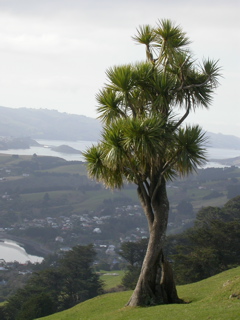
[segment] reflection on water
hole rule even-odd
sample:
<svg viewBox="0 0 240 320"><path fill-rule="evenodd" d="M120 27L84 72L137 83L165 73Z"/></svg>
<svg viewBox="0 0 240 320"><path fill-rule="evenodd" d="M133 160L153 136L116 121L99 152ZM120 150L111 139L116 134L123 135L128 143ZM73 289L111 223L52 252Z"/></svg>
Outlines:
<svg viewBox="0 0 240 320"><path fill-rule="evenodd" d="M28 261L32 262L30 263L42 262L43 258L41 257L30 255L25 251L25 249L15 242L8 240L3 240L3 242L0 242L0 259L4 259L6 262L10 262L17 261L20 263L24 263Z"/></svg>

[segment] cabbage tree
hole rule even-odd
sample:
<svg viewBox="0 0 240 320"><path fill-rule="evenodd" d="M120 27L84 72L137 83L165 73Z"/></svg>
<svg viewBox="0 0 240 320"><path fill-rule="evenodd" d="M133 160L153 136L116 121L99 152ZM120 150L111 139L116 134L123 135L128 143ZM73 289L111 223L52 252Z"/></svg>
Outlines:
<svg viewBox="0 0 240 320"><path fill-rule="evenodd" d="M97 95L99 117L103 124L103 130L100 142L90 148L84 153L89 176L101 182L108 188L122 188L125 183L134 183L137 187L137 192L148 223L149 233L149 239L147 251L136 287L128 303L129 306L140 306L179 302L170 266L163 254L163 250L168 220L169 204L166 188L166 183L178 175L185 175L195 170L207 161L204 146L205 136L201 129L198 125L183 125L188 115L199 107L208 108L212 100L214 89L218 86L219 70L217 62L207 59L200 64L196 63L189 48L190 41L181 28L168 20L161 20L153 27L146 25L139 27L136 34L133 38L137 43L145 45L146 51L146 61L110 67L106 72L107 82Z"/></svg>

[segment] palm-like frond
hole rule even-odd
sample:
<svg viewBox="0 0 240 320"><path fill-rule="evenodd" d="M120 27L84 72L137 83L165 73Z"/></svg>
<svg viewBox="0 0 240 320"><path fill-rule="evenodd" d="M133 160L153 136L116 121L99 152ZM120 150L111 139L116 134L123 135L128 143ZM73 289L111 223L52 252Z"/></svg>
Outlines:
<svg viewBox="0 0 240 320"><path fill-rule="evenodd" d="M178 85L178 89L175 91L176 97L176 102L182 107L186 107L192 110L200 106L208 108L212 101L213 95L214 90L218 84L219 72L219 68L217 62L209 61L204 62L203 66L199 67L195 65L193 60L187 55L184 62L184 55L180 54L173 64L167 68L171 74L175 74ZM179 61L176 60L179 58Z"/></svg>
<svg viewBox="0 0 240 320"><path fill-rule="evenodd" d="M191 42L184 31L182 29L179 25L177 27L171 20L167 19L163 19L158 22L157 28L155 28L155 33L157 37L157 39L160 43L164 41L164 42L168 44L169 47L176 48L180 48L188 46Z"/></svg>
<svg viewBox="0 0 240 320"><path fill-rule="evenodd" d="M104 123L101 143L88 149L84 154L87 164L90 177L102 182L109 188L121 188L125 180L133 182L139 185L143 185L149 190L156 190L162 178L166 180L174 178L177 173L184 175L195 170L200 166L205 163L206 159L204 144L206 140L204 134L198 126L181 127L190 112L200 106L207 108L211 103L214 89L217 87L220 74L218 63L209 59L204 61L202 65L197 65L193 58L188 46L190 42L184 31L169 20L160 20L155 28L148 25L137 28L137 34L132 38L137 42L145 45L148 61L134 64L115 66L106 70L107 84L97 95L99 117ZM184 110L183 115L176 115L180 107Z"/></svg>
<svg viewBox="0 0 240 320"><path fill-rule="evenodd" d="M210 60L211 59L207 59L203 61L202 72L207 75L208 79L209 77L209 82L212 87L212 88L216 88L219 84L219 80L218 82L219 77L221 77L221 69L218 64L218 61Z"/></svg>
<svg viewBox="0 0 240 320"><path fill-rule="evenodd" d="M167 139L166 134L166 123L163 118L159 117L155 117L149 118L129 119L125 122L124 129L123 143L125 150L134 157L139 159L146 165L155 160L158 155L163 153L163 150Z"/></svg>
<svg viewBox="0 0 240 320"><path fill-rule="evenodd" d="M155 34L154 30L151 26L147 25L143 25L145 26L140 26L137 30L137 35L132 38L139 44L145 44L146 48L146 54L147 60L151 62L152 63L154 63L154 59L152 49L152 44L155 40Z"/></svg>
<svg viewBox="0 0 240 320"><path fill-rule="evenodd" d="M144 26L139 26L139 28L137 28L137 34L131 38L136 41L136 42L140 44L144 44L147 46L148 46L155 40L155 36L154 29L149 25L142 25Z"/></svg>
<svg viewBox="0 0 240 320"><path fill-rule="evenodd" d="M96 100L98 101L98 105L97 110L99 114L99 119L101 119L107 125L111 123L113 121L122 116L126 115L122 112L121 107L123 99L122 95L118 94L118 93L112 90L106 89L104 89L99 91L99 92L96 96Z"/></svg>
<svg viewBox="0 0 240 320"><path fill-rule="evenodd" d="M103 138L102 146L104 155L104 161L105 165L114 170L117 168L121 169L123 167L126 156L125 149L124 151L123 144L123 132L124 128L122 126L122 121L121 119L111 124L111 126L106 127L104 131L102 136Z"/></svg>
<svg viewBox="0 0 240 320"><path fill-rule="evenodd" d="M197 168L201 166L206 163L206 152L205 148L206 138L204 133L199 126L188 126L185 128L180 128L176 134L175 132L175 148L176 160L177 161L173 160L175 169L181 174L184 175L197 170Z"/></svg>
<svg viewBox="0 0 240 320"><path fill-rule="evenodd" d="M161 71L156 73L155 73L152 79L151 83L153 92L152 109L152 114L160 113L161 114L166 116L169 114L171 105L175 97L175 93L174 93L176 86L176 82L174 78L169 74L168 74Z"/></svg>
<svg viewBox="0 0 240 320"><path fill-rule="evenodd" d="M121 188L123 185L123 178L122 171L117 168L113 169L105 164L104 152L103 147L101 144L96 145L98 146L93 146L87 149L83 154L86 160L87 164L87 169L89 177L103 183L106 187L111 188Z"/></svg>
<svg viewBox="0 0 240 320"><path fill-rule="evenodd" d="M102 180L105 174L105 169L106 169L103 163L103 154L102 149L100 144L99 144L95 146L94 145L86 150L87 151L83 152L83 155L86 160L87 164L87 169L89 177L92 178L99 180Z"/></svg>
<svg viewBox="0 0 240 320"><path fill-rule="evenodd" d="M204 106L202 107L208 108L209 106L212 102L213 94L213 89L214 91L211 75L208 75L205 73L200 72L196 69L191 69L193 70L189 70L188 74L186 77L183 88L183 93L185 97L186 101L190 101L192 106L192 110L199 106Z"/></svg>
<svg viewBox="0 0 240 320"><path fill-rule="evenodd" d="M152 78L155 72L155 71L151 63L147 62L139 62L132 66L135 82L136 85L141 86L141 88L145 89L149 82Z"/></svg>
<svg viewBox="0 0 240 320"><path fill-rule="evenodd" d="M187 37L185 32L183 32L180 26L176 26L169 20L164 20L159 21L157 27L154 31L156 35L155 39L156 39L155 47L159 49L158 63L161 63L165 65L170 61L174 61L175 55L180 52L187 52L188 50L187 46L190 44L189 38Z"/></svg>
<svg viewBox="0 0 240 320"><path fill-rule="evenodd" d="M135 83L134 78L133 69L131 65L121 65L119 66L115 66L111 68L109 68L106 72L109 82L108 88L112 90L126 93L130 91L134 85Z"/></svg>

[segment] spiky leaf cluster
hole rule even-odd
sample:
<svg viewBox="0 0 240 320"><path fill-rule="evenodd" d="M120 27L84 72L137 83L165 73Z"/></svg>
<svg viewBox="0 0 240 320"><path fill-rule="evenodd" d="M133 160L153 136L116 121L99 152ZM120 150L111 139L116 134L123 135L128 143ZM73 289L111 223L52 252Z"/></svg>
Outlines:
<svg viewBox="0 0 240 320"><path fill-rule="evenodd" d="M204 135L198 126L188 126L183 129L183 124L190 112L201 106L207 108L211 102L214 90L218 84L219 70L218 63L207 59L200 65L194 61L188 47L190 41L180 27L174 25L170 20L161 20L154 28L148 25L139 27L134 40L146 46L146 61L138 63L111 67L106 71L107 81L104 87L97 95L99 117L103 123L103 128L102 138L99 144L90 148L84 153L88 166L88 172L91 177L103 182L107 186L113 188L120 188L125 181L133 182L139 185L145 185L147 191L158 186L161 179L172 179L176 173L187 174L195 169L205 161L204 143L205 139Z"/></svg>

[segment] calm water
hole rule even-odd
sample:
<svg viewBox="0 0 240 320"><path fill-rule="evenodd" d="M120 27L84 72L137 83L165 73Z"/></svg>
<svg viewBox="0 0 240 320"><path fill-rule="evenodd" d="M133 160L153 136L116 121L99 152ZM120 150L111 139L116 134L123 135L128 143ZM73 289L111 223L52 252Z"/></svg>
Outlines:
<svg viewBox="0 0 240 320"><path fill-rule="evenodd" d="M238 149L227 149L211 148L207 148L207 158L209 159L208 163L203 167L206 168L211 168L209 167L221 168L228 167L225 165L223 165L216 162L212 161L212 159L217 159L219 160L232 158L239 157L240 155L240 150Z"/></svg>
<svg viewBox="0 0 240 320"><path fill-rule="evenodd" d="M91 146L97 142L93 141L75 141L53 140L35 140L43 146L39 147L32 147L29 149L12 149L0 151L0 153L10 154L27 155L32 155L35 153L38 155L53 156L57 156L62 158L68 161L73 161L75 160L80 161L84 161L83 155L79 154L70 154L62 153L51 150L51 147L55 146L54 147L62 145L67 145L77 150L82 151L86 150L86 148ZM240 156L240 150L229 149L207 148L208 159L224 159L238 157ZM224 167L221 165L210 161L207 166L210 167Z"/></svg>
<svg viewBox="0 0 240 320"><path fill-rule="evenodd" d="M209 160L210 159L226 159L238 157L240 156L240 149L227 149L211 148L207 148L207 152Z"/></svg>
<svg viewBox="0 0 240 320"><path fill-rule="evenodd" d="M86 148L91 146L97 142L91 141L74 141L52 140L36 140L36 141L43 146L39 147L33 146L28 149L12 149L4 150L0 151L0 153L8 154L27 155L31 155L36 154L40 156L56 156L64 159L68 161L73 161L75 160L80 161L84 161L83 155L79 154L69 154L58 152L51 150L51 147L54 147L63 145L67 145L73 148L82 152L86 150Z"/></svg>
<svg viewBox="0 0 240 320"><path fill-rule="evenodd" d="M3 240L3 242L0 242L0 259L4 259L6 262L10 262L17 261L20 263L24 263L28 261L32 263L40 262L44 259L42 257L32 256L34 255L29 255L25 250L25 249L15 242L13 241L7 240Z"/></svg>

